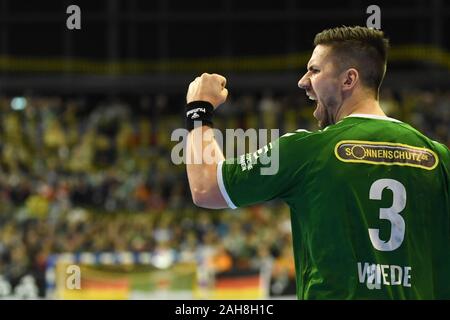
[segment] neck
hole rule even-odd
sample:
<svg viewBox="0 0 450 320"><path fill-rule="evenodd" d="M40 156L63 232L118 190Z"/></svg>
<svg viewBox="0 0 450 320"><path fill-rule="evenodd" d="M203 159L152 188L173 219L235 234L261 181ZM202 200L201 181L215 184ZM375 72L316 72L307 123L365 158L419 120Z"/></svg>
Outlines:
<svg viewBox="0 0 450 320"><path fill-rule="evenodd" d="M338 121L352 114L366 114L382 116L386 116L386 115L381 108L379 104L378 100L374 99L375 98L365 97L367 98L351 99L348 101L344 102L343 106L340 109L335 120Z"/></svg>

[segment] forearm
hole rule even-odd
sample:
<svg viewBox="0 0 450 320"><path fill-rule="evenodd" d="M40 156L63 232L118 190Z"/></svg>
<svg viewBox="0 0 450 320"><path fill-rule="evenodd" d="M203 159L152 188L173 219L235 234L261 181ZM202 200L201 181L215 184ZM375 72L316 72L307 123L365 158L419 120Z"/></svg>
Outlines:
<svg viewBox="0 0 450 320"><path fill-rule="evenodd" d="M224 159L223 153L214 136L213 130L206 126L194 128L189 134L187 140L187 171L189 183L194 203L203 207L212 208L222 208L226 207L218 190L217 173L217 164Z"/></svg>
<svg viewBox="0 0 450 320"><path fill-rule="evenodd" d="M217 74L210 74L204 73L190 83L186 97L187 104L186 109L187 127L190 131L187 140L187 151L186 158L188 179L193 200L196 205L201 207L214 209L227 208L227 204L221 192L223 186L219 186L217 176L217 166L220 161L224 159L222 151L214 137L214 132L210 127L212 124L212 111L225 101L229 91L225 88L226 80L224 77ZM201 121L208 126L195 127L195 121Z"/></svg>

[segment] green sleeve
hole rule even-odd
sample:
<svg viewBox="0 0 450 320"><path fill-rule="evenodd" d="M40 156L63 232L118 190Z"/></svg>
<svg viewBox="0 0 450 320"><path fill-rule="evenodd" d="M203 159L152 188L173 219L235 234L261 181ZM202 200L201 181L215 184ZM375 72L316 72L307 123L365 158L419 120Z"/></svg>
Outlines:
<svg viewBox="0 0 450 320"><path fill-rule="evenodd" d="M309 134L304 131L300 132L290 133L283 136L266 146L253 153L248 153L236 158L228 159L218 164L217 176L220 189L230 208L242 207L271 200L277 198L283 198L298 183L301 178L300 169L305 166L301 165L302 160L300 154L302 153L300 139L302 135Z"/></svg>

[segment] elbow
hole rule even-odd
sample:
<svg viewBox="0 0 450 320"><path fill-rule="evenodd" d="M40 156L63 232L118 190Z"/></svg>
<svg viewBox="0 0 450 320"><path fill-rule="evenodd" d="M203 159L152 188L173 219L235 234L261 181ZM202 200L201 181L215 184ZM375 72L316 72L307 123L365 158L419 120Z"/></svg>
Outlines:
<svg viewBox="0 0 450 320"><path fill-rule="evenodd" d="M187 166L188 180L192 198L194 204L199 207L209 209L219 209L224 208L222 201L220 201L221 196L219 187L217 183L217 165L200 166Z"/></svg>
<svg viewBox="0 0 450 320"><path fill-rule="evenodd" d="M220 201L219 196L214 190L208 191L204 191L198 192L192 191L192 196L193 202L196 206L207 209L220 209L227 208L227 207L223 201Z"/></svg>
<svg viewBox="0 0 450 320"><path fill-rule="evenodd" d="M194 196L192 198L194 205L201 208L205 208L204 205L204 200L198 197Z"/></svg>
<svg viewBox="0 0 450 320"><path fill-rule="evenodd" d="M227 205L222 195L219 187L215 179L194 179L190 176L189 183L190 189L193 203L197 206L202 208L209 209L220 209L227 208Z"/></svg>
<svg viewBox="0 0 450 320"><path fill-rule="evenodd" d="M208 198L208 194L206 192L200 193L202 192L192 192L192 199L194 204L198 207L205 208L209 209L210 208L208 204L209 200Z"/></svg>

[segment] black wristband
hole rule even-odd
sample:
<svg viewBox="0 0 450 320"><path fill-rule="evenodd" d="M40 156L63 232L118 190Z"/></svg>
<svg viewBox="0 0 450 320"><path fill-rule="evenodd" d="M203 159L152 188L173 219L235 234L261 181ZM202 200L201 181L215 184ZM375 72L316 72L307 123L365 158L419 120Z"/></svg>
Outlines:
<svg viewBox="0 0 450 320"><path fill-rule="evenodd" d="M190 131L196 127L204 125L211 127L213 127L212 118L214 109L213 105L209 102L205 101L194 101L187 104L185 108L186 113L186 128Z"/></svg>

